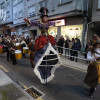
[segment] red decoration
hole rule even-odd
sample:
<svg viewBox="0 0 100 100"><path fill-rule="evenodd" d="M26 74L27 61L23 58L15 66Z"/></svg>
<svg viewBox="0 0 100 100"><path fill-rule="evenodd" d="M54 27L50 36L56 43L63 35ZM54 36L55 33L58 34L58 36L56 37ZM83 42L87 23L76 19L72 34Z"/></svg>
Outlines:
<svg viewBox="0 0 100 100"><path fill-rule="evenodd" d="M74 29L77 30L78 30L78 28Z"/></svg>
<svg viewBox="0 0 100 100"><path fill-rule="evenodd" d="M38 50L43 48L46 44L50 42L52 45L56 45L54 44L56 43L54 38L52 37L54 36L49 35L47 36L44 35L40 36L36 39L35 44L35 50Z"/></svg>

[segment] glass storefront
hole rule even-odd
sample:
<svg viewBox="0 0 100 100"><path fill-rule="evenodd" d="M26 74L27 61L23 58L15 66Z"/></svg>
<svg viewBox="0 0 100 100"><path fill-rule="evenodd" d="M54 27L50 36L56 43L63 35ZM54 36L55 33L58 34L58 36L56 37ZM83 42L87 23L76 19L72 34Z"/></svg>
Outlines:
<svg viewBox="0 0 100 100"><path fill-rule="evenodd" d="M61 26L61 34L65 39L67 35L68 37L69 35L69 39L76 38L80 38L78 39L82 40L82 36L83 26L82 24L80 25L73 25L65 26Z"/></svg>
<svg viewBox="0 0 100 100"><path fill-rule="evenodd" d="M57 33L57 27L50 27L48 31L50 36L51 35L54 37L56 37Z"/></svg>
<svg viewBox="0 0 100 100"><path fill-rule="evenodd" d="M71 25L65 26L61 26L61 36L63 36L66 40L67 35L71 41L72 38L77 38L81 40L82 42L82 35L83 29L83 25L82 24L80 25ZM58 36L57 35L57 33L58 27L50 27L48 32L50 32L48 33L54 37Z"/></svg>

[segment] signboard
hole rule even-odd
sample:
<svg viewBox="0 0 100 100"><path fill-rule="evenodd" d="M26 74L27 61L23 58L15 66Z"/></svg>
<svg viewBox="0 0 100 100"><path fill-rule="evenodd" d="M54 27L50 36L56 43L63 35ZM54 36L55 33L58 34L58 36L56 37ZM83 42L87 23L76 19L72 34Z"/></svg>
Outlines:
<svg viewBox="0 0 100 100"><path fill-rule="evenodd" d="M55 20L50 22L55 22L55 26L61 26L65 25L65 19L61 19L59 20Z"/></svg>
<svg viewBox="0 0 100 100"><path fill-rule="evenodd" d="M6 20L6 10L0 9L0 19L4 21Z"/></svg>

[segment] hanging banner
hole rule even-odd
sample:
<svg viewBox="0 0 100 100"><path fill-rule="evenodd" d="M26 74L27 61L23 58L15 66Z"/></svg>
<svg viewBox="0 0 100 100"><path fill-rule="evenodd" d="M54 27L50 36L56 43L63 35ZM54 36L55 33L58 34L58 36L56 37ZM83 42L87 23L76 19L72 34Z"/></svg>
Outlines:
<svg viewBox="0 0 100 100"><path fill-rule="evenodd" d="M0 19L4 21L6 20L6 10L0 9Z"/></svg>

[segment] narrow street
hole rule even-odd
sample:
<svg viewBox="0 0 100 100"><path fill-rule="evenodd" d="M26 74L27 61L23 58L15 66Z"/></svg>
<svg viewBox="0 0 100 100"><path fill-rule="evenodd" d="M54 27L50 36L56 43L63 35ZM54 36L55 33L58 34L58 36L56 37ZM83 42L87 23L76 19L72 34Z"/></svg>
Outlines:
<svg viewBox="0 0 100 100"><path fill-rule="evenodd" d="M6 55L0 55L0 65L2 65L5 69L3 69L0 67L0 69L1 69L12 79L16 82L19 82L25 85L26 87L27 88L33 86L45 94L45 96L43 96L43 100L89 100L88 95L89 88L83 83L84 78L86 74L87 73L83 72L74 69L68 68L66 65L66 67L62 65L61 67L56 70L55 76L53 80L46 85L41 84L39 80L35 74L34 75L33 69L30 64L29 59L28 57L24 58L20 59L22 60L17 60L17 65L15 65L15 66L11 64L11 62L6 61ZM99 100L100 96L99 94L100 92L100 86L98 86L98 88L96 92L96 94L93 98L93 100ZM5 70L6 68L8 71L9 72L5 72Z"/></svg>

